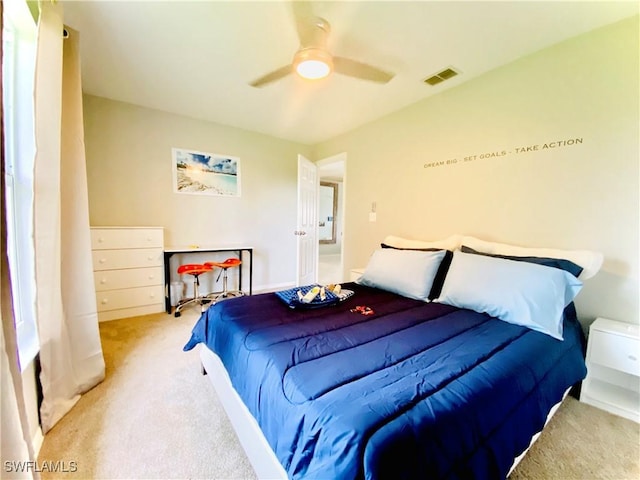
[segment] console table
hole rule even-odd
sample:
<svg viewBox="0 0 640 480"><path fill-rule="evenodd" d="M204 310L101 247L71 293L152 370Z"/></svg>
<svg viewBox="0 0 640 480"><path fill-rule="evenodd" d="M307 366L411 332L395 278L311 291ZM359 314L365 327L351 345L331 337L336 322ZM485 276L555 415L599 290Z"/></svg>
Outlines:
<svg viewBox="0 0 640 480"><path fill-rule="evenodd" d="M245 254L248 255L249 279L249 296L252 292L253 249L249 247L168 247L164 249L164 272L165 294L165 307L166 313L171 314L171 280L170 259L174 254L207 253L232 252L237 254L243 264L246 263ZM242 267L238 271L239 289L242 290L243 284Z"/></svg>

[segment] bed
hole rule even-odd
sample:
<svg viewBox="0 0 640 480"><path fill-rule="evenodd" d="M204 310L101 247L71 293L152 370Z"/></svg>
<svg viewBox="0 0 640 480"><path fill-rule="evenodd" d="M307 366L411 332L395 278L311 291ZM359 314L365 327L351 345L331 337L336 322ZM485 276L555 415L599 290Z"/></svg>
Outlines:
<svg viewBox="0 0 640 480"><path fill-rule="evenodd" d="M208 309L195 325L185 351L203 343L201 355L206 370L227 384L228 394L222 401L232 417L235 408L247 421L238 433L260 477L337 479L430 478L505 478L547 420L550 412L586 374L583 333L572 301L582 282L561 268L543 266L543 274L566 279L557 319L540 327L512 319L496 306L484 287L473 285L485 306L466 305L468 284L487 278L484 264L512 269L528 285L530 273L522 274L522 266L538 264L478 253L431 246L423 248L383 248L373 254L361 281L342 285L354 295L334 305L320 308L290 308L277 294L267 293L219 302ZM500 287L499 304L507 296L508 285ZM519 284L507 275L504 281ZM545 276L543 284L554 283Z"/></svg>

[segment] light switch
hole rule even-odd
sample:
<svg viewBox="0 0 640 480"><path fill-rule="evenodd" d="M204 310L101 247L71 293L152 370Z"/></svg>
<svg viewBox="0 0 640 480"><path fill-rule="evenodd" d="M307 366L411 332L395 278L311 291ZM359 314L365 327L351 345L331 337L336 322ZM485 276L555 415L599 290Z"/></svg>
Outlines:
<svg viewBox="0 0 640 480"><path fill-rule="evenodd" d="M377 218L377 213L375 212L370 212L369 215L369 221L372 222L376 222Z"/></svg>

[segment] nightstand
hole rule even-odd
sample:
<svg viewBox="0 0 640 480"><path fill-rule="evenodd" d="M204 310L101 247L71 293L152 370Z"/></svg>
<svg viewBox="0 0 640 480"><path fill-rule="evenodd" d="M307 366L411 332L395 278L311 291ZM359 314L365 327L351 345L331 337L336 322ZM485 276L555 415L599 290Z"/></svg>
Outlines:
<svg viewBox="0 0 640 480"><path fill-rule="evenodd" d="M586 361L588 373L583 383L580 400L584 402L618 415L640 423L640 326L602 318L597 318L589 329L589 335Z"/></svg>
<svg viewBox="0 0 640 480"><path fill-rule="evenodd" d="M360 278L363 274L365 270L364 266L363 268L359 268L351 269L350 272L350 281L355 281Z"/></svg>

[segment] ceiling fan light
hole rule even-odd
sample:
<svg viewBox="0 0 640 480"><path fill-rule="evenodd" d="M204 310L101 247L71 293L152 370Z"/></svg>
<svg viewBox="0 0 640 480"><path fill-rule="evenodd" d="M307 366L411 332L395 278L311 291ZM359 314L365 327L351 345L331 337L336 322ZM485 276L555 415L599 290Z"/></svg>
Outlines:
<svg viewBox="0 0 640 480"><path fill-rule="evenodd" d="M328 64L323 61L319 60L305 60L297 65L296 70L299 75L304 78L309 79L319 79L328 76L331 70Z"/></svg>
<svg viewBox="0 0 640 480"><path fill-rule="evenodd" d="M330 54L326 51L315 48L310 48L299 51L294 58L294 68L298 75L306 79L310 79L312 80L324 78L330 74L332 70L332 59Z"/></svg>

